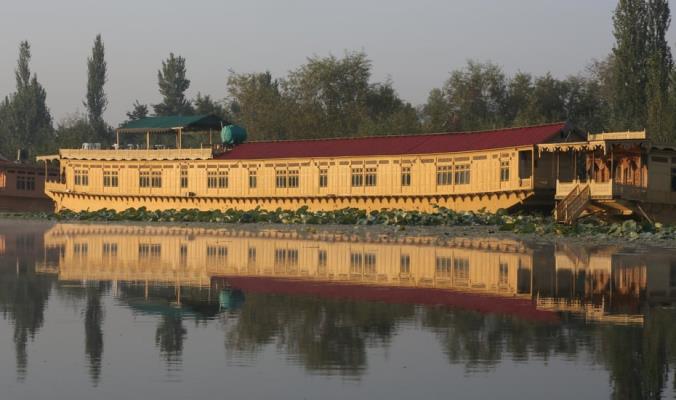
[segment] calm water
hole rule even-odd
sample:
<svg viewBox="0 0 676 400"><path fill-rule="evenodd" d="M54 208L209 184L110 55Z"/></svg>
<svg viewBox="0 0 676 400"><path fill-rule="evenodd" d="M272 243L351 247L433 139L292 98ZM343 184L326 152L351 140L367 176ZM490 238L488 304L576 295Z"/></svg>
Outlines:
<svg viewBox="0 0 676 400"><path fill-rule="evenodd" d="M676 294L676 255L663 251L634 251L612 246L529 245L513 240L465 239L441 243L428 237L396 241L387 236L358 237L320 232L210 230L175 227L0 222L0 399L240 398L313 399L374 398L405 399L418 398L519 399L540 397L590 399L674 398L675 391L676 315L669 302Z"/></svg>

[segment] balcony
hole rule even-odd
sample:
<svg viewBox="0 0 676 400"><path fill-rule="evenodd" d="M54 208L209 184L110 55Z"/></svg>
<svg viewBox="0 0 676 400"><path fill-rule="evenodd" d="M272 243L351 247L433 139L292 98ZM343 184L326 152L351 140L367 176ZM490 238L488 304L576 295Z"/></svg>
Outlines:
<svg viewBox="0 0 676 400"><path fill-rule="evenodd" d="M590 198L596 200L608 200L617 198L640 201L645 199L646 189L645 187L628 184L615 183L611 180L606 182L586 181L575 180L568 182L562 182L557 180L556 191L556 200L563 200L567 195L579 185L584 186L589 185L590 191Z"/></svg>

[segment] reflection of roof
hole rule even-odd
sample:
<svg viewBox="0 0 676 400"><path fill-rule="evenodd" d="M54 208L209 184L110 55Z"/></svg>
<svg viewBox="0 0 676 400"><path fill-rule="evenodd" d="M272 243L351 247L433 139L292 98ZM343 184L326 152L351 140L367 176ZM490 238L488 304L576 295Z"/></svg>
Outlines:
<svg viewBox="0 0 676 400"><path fill-rule="evenodd" d="M342 283L308 281L278 278L256 277L224 276L213 280L222 280L232 287L246 292L259 293L281 294L294 296L301 295L367 301L377 301L395 304L413 304L437 306L446 306L485 313L510 315L528 320L533 320L551 322L558 322L558 317L556 313L537 309L535 304L529 299L486 295L445 289L410 287L391 287Z"/></svg>
<svg viewBox="0 0 676 400"><path fill-rule="evenodd" d="M177 129L188 130L198 130L221 129L225 121L220 118L213 115L198 115L194 116L172 116L150 117L140 119L128 122L117 130L123 133L167 132Z"/></svg>
<svg viewBox="0 0 676 400"><path fill-rule="evenodd" d="M252 142L240 144L233 149L216 157L222 159L254 159L277 158L363 156L421 154L426 154L471 151L535 145L551 140L566 128L564 122L546 125L475 132L448 133L350 138L329 138L314 140L303 140Z"/></svg>

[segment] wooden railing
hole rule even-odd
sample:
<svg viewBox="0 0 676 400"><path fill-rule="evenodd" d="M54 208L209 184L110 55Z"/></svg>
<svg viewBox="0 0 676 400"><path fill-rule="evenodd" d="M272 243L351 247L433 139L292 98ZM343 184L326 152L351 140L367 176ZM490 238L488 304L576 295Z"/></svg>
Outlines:
<svg viewBox="0 0 676 400"><path fill-rule="evenodd" d="M588 184L581 188L580 185L576 185L574 189L562 200L557 204L556 211L556 218L558 222L569 224L575 221L586 208L590 202L591 196L591 189Z"/></svg>
<svg viewBox="0 0 676 400"><path fill-rule="evenodd" d="M66 159L89 160L203 160L212 158L212 148L205 148L203 149L137 149L131 150L127 149L111 150L112 149L102 150L68 149L62 149L59 151L61 158Z"/></svg>

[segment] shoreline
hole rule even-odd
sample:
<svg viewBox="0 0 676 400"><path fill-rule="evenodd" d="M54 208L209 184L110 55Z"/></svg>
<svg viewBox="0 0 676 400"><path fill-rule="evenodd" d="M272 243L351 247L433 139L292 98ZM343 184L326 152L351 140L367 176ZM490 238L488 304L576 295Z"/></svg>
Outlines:
<svg viewBox="0 0 676 400"><path fill-rule="evenodd" d="M499 225L418 226L414 225L376 225L324 224L292 224L259 222L249 223L227 223L184 221L183 222L137 221L124 220L114 221L78 220L56 220L18 213L0 213L0 230L6 225L14 225L18 221L30 224L43 224L51 227L57 224L104 225L111 225L145 227L162 226L184 228L200 228L214 230L223 230L247 232L275 231L298 235L301 237L315 235L320 233L350 235L359 240L366 240L374 236L395 241L410 238L420 238L425 237L442 245L451 241L464 238L478 238L519 241L532 245L548 245L559 243L588 246L620 246L625 248L638 249L676 250L676 240L637 236L631 240L624 237L615 237L603 234L561 235L553 234L521 233L501 230Z"/></svg>

